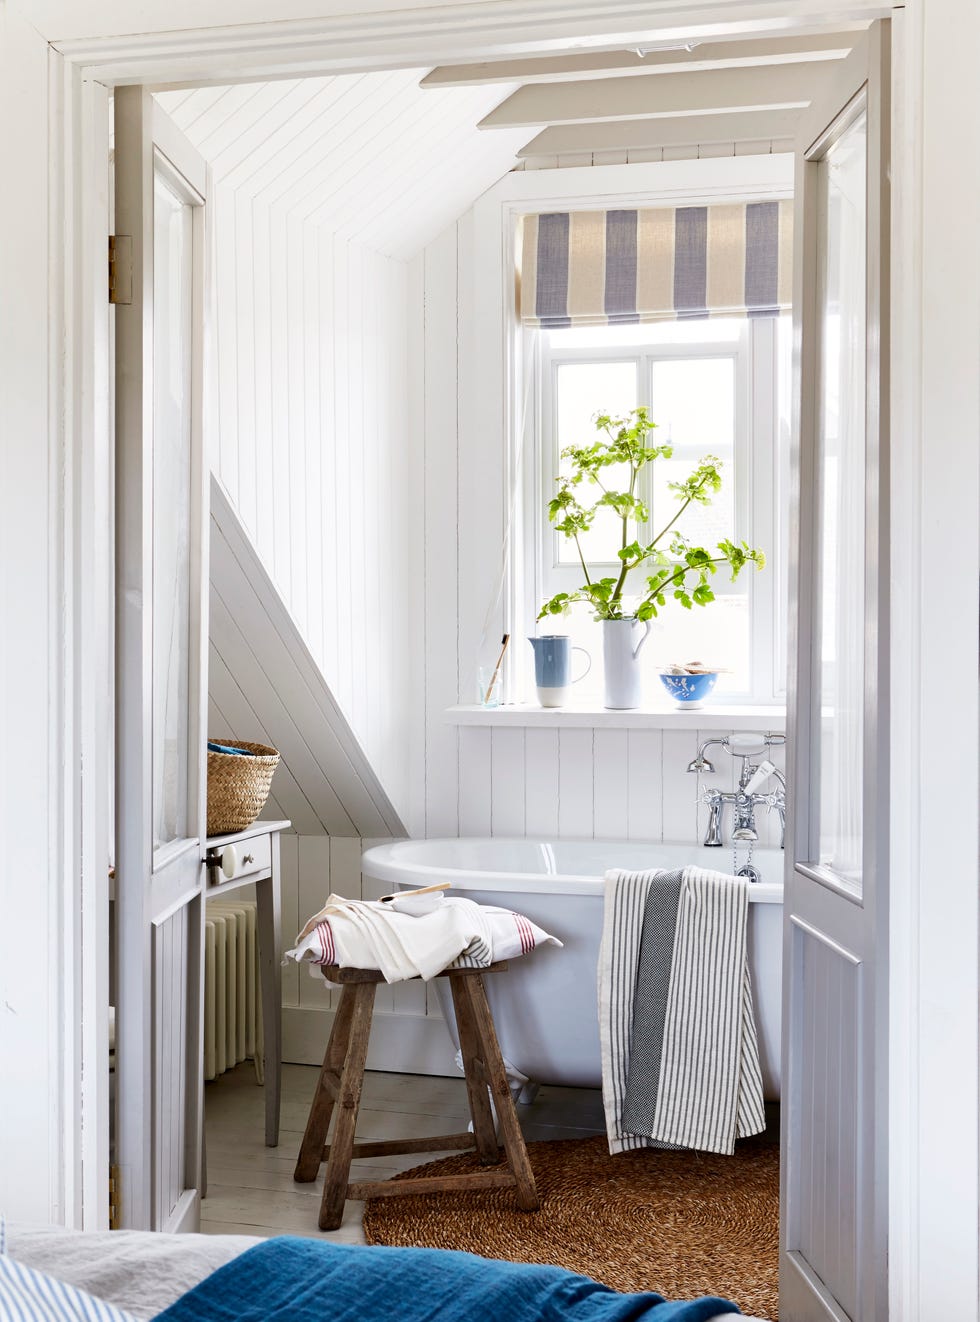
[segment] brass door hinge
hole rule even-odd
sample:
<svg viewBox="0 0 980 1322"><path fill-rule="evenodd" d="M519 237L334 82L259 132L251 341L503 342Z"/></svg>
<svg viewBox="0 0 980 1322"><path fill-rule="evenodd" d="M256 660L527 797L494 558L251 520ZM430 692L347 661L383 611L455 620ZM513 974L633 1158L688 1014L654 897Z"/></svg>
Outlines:
<svg viewBox="0 0 980 1322"><path fill-rule="evenodd" d="M121 1218L121 1184L120 1171L118 1165L111 1165L109 1179L109 1230L115 1230L120 1228Z"/></svg>
<svg viewBox="0 0 980 1322"><path fill-rule="evenodd" d="M110 235L108 241L108 280L109 302L113 304L132 304L132 237L128 235Z"/></svg>

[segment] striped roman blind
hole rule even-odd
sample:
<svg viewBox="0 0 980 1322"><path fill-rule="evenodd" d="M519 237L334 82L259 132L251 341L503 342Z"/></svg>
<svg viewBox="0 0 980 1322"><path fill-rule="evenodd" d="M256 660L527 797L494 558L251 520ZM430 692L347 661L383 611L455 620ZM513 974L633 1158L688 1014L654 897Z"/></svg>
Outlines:
<svg viewBox="0 0 980 1322"><path fill-rule="evenodd" d="M790 308L792 284L792 202L775 200L739 204L536 214L522 217L520 308L522 322L543 327L629 323L733 315L770 316Z"/></svg>

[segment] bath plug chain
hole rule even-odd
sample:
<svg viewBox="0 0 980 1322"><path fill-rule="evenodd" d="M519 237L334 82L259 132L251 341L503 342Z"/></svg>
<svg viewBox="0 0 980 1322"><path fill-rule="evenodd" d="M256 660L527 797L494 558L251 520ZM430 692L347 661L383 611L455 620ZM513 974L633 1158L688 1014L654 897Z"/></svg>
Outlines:
<svg viewBox="0 0 980 1322"><path fill-rule="evenodd" d="M752 864L755 842L751 840L747 846L747 858L745 863L740 869L738 862L738 844L733 842L733 875L737 877L745 877L751 883L757 883L761 881L761 874Z"/></svg>

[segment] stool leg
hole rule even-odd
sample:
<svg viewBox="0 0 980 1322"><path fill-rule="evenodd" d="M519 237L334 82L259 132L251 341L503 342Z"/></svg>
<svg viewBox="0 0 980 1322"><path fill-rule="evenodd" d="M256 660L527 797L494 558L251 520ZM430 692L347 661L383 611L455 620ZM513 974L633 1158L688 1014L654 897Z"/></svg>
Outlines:
<svg viewBox="0 0 980 1322"><path fill-rule="evenodd" d="M499 1164L500 1155L486 1083L482 1075L486 1068L483 1061L469 999L466 995L464 985L472 975L462 975L450 972L449 978L458 1032L476 1145L482 1164Z"/></svg>
<svg viewBox="0 0 980 1322"><path fill-rule="evenodd" d="M342 989L340 1001L324 1057L294 1173L295 1182L311 1182L316 1179L322 1159L324 1147L340 1081L340 1073L347 1055L354 1003L353 988L347 985Z"/></svg>
<svg viewBox="0 0 980 1322"><path fill-rule="evenodd" d="M348 1049L340 1084L334 1133L327 1158L323 1192L318 1223L321 1230L335 1230L341 1226L346 1197L372 1017L376 986L373 982L344 987L353 993L352 1018Z"/></svg>
<svg viewBox="0 0 980 1322"><path fill-rule="evenodd" d="M537 1210L540 1204L532 1171L517 1116L487 999L482 975L471 975L463 979L463 994L467 996L472 1010L476 1033L479 1040L492 1094L494 1098L505 1152L516 1181L517 1199L520 1209L528 1211Z"/></svg>

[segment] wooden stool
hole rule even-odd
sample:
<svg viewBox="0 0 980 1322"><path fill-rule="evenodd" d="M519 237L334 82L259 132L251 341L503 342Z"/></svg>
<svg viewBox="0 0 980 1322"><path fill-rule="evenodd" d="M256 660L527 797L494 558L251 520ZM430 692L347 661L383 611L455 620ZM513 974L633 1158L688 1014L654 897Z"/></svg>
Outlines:
<svg viewBox="0 0 980 1322"><path fill-rule="evenodd" d="M327 1163L318 1224L321 1230L334 1230L341 1226L345 1200L444 1192L449 1190L515 1187L519 1209L533 1212L540 1204L488 1004L482 974L507 969L503 961L482 969L447 969L437 976L449 978L457 1024L474 1132L419 1139L355 1142L355 1129L361 1095L376 988L385 979L378 970L324 967L324 977L343 988L322 1066L294 1174L296 1182L315 1181L322 1161ZM475 1149L483 1165L498 1165L501 1160L487 1088L494 1098L506 1160L504 1169L418 1179L348 1182L352 1158L453 1149ZM332 1144L324 1146L335 1104L338 1108Z"/></svg>

